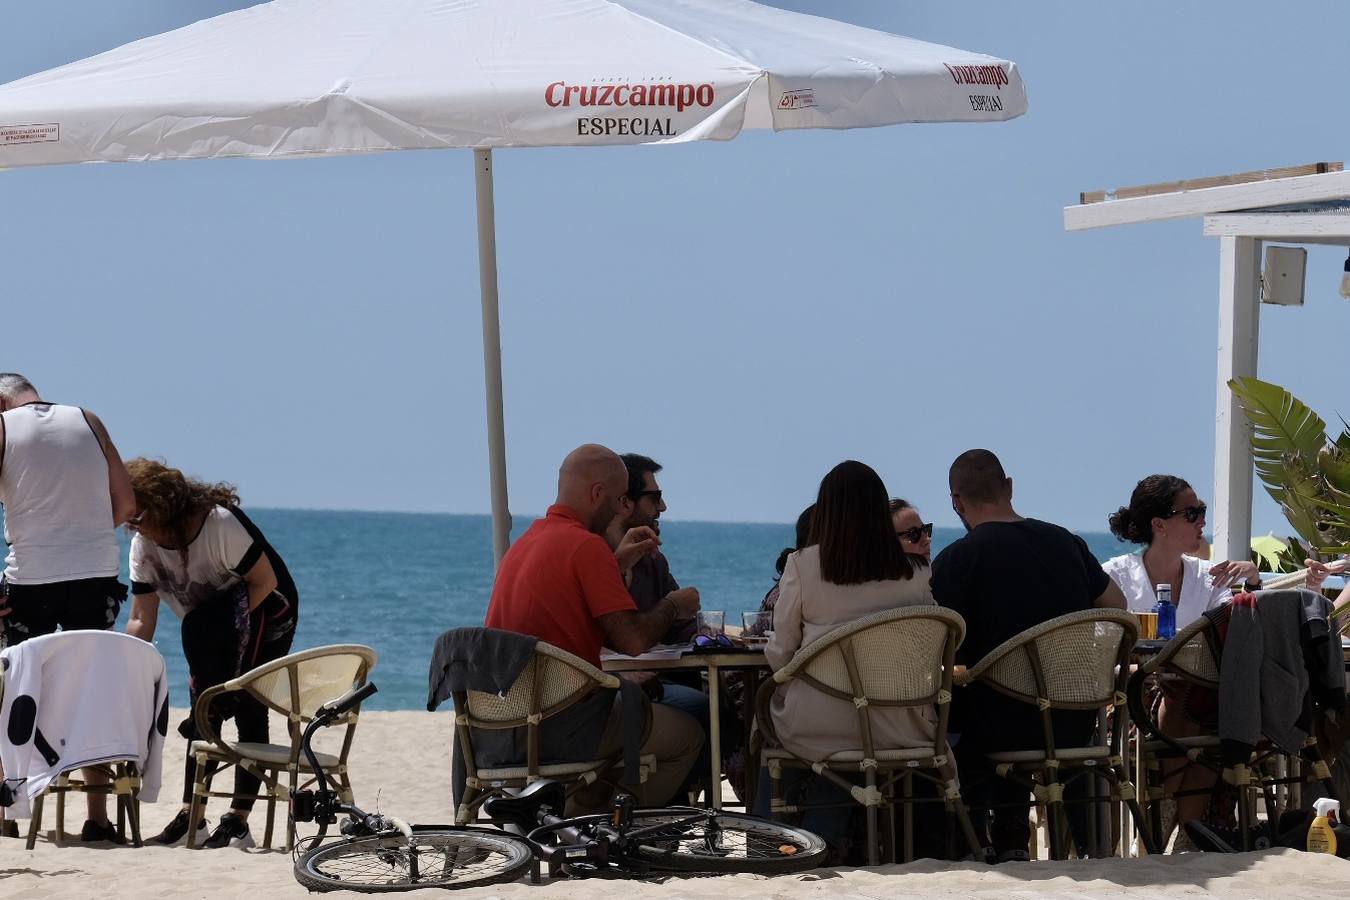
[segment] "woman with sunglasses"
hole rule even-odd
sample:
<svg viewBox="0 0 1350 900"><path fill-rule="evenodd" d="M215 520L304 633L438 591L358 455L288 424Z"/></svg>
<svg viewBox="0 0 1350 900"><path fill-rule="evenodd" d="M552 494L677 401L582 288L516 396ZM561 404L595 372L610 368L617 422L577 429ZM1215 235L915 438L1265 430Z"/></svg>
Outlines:
<svg viewBox="0 0 1350 900"><path fill-rule="evenodd" d="M1213 564L1197 555L1203 552L1206 507L1186 481L1176 476L1156 474L1142 479L1135 487L1128 506L1122 507L1108 518L1110 530L1119 540L1145 545L1142 554L1126 554L1108 560L1102 567L1125 594L1130 611L1149 612L1158 604L1155 585L1170 584L1179 629L1197 620L1205 611L1231 599L1233 584L1252 591L1260 588L1258 567L1248 560L1231 560Z"/></svg>
<svg viewBox="0 0 1350 900"><path fill-rule="evenodd" d="M838 464L821 482L809 531L811 544L787 556L774 609L774 633L765 648L766 660L775 671L786 665L798 649L837 627L871 614L904 606L933 603L927 563L920 557L906 554L896 538L885 487L875 470L852 459ZM819 760L839 751L859 749L857 710L853 703L833 698L796 679L777 691L770 708L774 727L785 748L804 760ZM782 785L808 807L802 825L832 842L837 849L848 823L848 799L835 785L801 770L784 770ZM870 719L876 746L917 746L934 739L937 716L931 708L903 707L874 712ZM760 778L759 810L768 813L769 778ZM823 804L840 804L832 808L818 808Z"/></svg>
<svg viewBox="0 0 1350 900"><path fill-rule="evenodd" d="M932 533L933 529L932 523L924 523L917 509L904 499L892 498L890 502L890 510L894 529L903 550L908 554L920 557L926 562L931 562Z"/></svg>
<svg viewBox="0 0 1350 900"><path fill-rule="evenodd" d="M231 485L201 483L158 461L140 458L127 463L138 512L126 524L133 536L129 553L133 600L127 633L152 642L161 599L182 621L181 637L189 672L189 692L193 707L203 691L289 652L297 620L298 598L295 585L281 557L239 507L239 497ZM201 846L208 848L251 845L247 821L261 782L242 767L236 767L232 807ZM218 730L222 719L233 717L242 743L268 743L268 710L251 695L232 694L211 708L211 717ZM151 843L175 844L186 836L196 768L190 754L186 762L182 809ZM191 716L178 729L190 742L199 736Z"/></svg>

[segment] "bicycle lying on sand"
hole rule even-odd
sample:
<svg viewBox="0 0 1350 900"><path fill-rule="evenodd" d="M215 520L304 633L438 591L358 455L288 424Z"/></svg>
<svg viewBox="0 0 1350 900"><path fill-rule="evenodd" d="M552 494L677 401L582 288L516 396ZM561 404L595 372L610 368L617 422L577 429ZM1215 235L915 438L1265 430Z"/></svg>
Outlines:
<svg viewBox="0 0 1350 900"><path fill-rule="evenodd" d="M311 747L312 736L377 691L371 683L321 707L301 738L303 750L315 776L316 789L292 792L291 813L297 822L317 822L319 834L308 839L293 868L298 881L312 891L351 890L366 892L403 891L426 887L457 889L514 881L529 873L536 882L544 864L550 877L617 877L655 873L714 874L727 873L790 874L819 866L827 850L822 838L801 829L745 815L690 807L636 809L630 796L619 794L610 813L564 818L565 788L557 782L539 781L517 795L492 798L483 808L500 828L410 825L397 817L365 812L337 797ZM340 839L324 844L327 829L345 814Z"/></svg>

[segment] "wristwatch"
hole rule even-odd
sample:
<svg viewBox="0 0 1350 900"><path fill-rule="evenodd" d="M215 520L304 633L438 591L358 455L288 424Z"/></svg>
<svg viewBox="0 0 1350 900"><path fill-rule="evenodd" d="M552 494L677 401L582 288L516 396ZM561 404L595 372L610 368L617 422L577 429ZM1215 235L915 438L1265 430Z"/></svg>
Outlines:
<svg viewBox="0 0 1350 900"><path fill-rule="evenodd" d="M1243 586L1244 590L1250 592L1260 590L1262 587L1262 583L1259 577L1254 582L1244 578Z"/></svg>

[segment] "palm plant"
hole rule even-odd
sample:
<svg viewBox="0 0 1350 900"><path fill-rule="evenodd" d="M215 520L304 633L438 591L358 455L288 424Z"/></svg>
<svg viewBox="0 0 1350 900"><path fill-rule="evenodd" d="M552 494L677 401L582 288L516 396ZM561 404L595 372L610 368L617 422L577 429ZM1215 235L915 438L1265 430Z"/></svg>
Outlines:
<svg viewBox="0 0 1350 900"><path fill-rule="evenodd" d="M1340 420L1345 429L1334 442L1328 441L1325 421L1283 387L1253 378L1236 378L1228 383L1253 427L1252 442L1255 469L1266 490L1279 505L1298 536L1289 543L1298 543L1313 558L1350 552L1350 424Z"/></svg>

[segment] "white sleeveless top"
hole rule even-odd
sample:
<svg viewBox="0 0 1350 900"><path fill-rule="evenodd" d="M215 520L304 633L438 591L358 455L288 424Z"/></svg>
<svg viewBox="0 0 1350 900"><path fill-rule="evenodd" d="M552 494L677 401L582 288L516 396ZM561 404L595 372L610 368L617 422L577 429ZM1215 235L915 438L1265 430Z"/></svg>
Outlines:
<svg viewBox="0 0 1350 900"><path fill-rule="evenodd" d="M34 402L0 414L4 427L4 448L0 463L0 498L5 514L5 539L10 545L3 577L13 584L39 584L118 575L119 553L113 520L107 460L98 440L80 407Z"/></svg>

